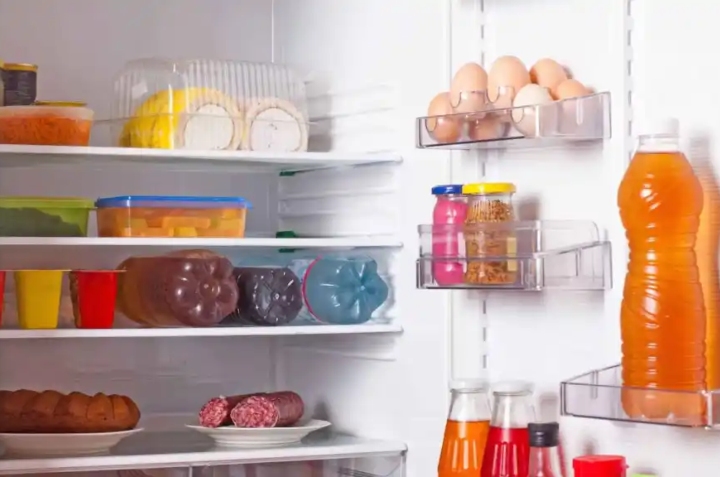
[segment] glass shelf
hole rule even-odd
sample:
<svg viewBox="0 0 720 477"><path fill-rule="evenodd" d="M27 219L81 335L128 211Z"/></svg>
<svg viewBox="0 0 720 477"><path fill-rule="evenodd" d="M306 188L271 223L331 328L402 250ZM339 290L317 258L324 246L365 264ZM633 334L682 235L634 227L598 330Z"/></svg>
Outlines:
<svg viewBox="0 0 720 477"><path fill-rule="evenodd" d="M680 391L663 389L622 386L622 367L618 365L588 372L561 383L561 411L563 415L579 417L624 422L655 424L682 427L700 427L720 429L720 390L710 391Z"/></svg>
<svg viewBox="0 0 720 477"><path fill-rule="evenodd" d="M546 104L517 107L500 107L501 99L493 103L488 101L484 110L476 112L417 118L417 148L469 149L499 149L525 147L549 147L602 140L611 138L610 115L610 92L604 92L581 97L551 102Z"/></svg>
<svg viewBox="0 0 720 477"><path fill-rule="evenodd" d="M436 289L501 289L538 291L548 289L577 290L603 290L611 288L611 243L600 239L598 228L592 221L516 221L512 222L465 225L422 225L418 227L420 242L420 256L417 262L417 288Z"/></svg>

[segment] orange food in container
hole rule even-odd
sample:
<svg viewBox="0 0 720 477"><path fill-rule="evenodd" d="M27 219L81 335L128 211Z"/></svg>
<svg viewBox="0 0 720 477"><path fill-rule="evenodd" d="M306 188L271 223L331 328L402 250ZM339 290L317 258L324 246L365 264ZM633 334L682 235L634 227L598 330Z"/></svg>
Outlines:
<svg viewBox="0 0 720 477"><path fill-rule="evenodd" d="M251 204L242 197L150 196L122 196L100 199L96 202L97 212L98 234L102 237L185 237L244 238L247 209L251 208Z"/></svg>
<svg viewBox="0 0 720 477"><path fill-rule="evenodd" d="M91 129L94 115L93 111L80 103L66 102L39 102L29 106L8 106L0 108L0 144L31 145L38 145L87 146L89 142Z"/></svg>

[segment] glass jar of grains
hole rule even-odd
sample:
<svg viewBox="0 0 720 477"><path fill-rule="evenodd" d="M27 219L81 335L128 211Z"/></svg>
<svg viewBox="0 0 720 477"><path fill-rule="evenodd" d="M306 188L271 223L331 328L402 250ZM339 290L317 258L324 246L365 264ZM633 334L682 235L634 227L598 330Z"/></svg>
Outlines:
<svg viewBox="0 0 720 477"><path fill-rule="evenodd" d="M513 285L517 282L518 267L517 260L508 259L517 255L517 243L515 234L510 224L503 224L515 220L512 198L516 190L513 183L478 183L463 185L462 193L467 196L468 206L465 224L465 246L468 262L465 274L465 283L492 286Z"/></svg>

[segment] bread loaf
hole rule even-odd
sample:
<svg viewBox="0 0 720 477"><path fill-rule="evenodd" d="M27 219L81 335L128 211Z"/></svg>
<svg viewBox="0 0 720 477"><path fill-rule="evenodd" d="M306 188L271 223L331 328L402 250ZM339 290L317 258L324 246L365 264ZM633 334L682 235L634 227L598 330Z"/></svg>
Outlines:
<svg viewBox="0 0 720 477"><path fill-rule="evenodd" d="M114 432L129 430L135 428L140 418L140 412L137 406L129 397L121 395L107 395L100 393L91 396L78 392L66 394L51 390L39 392L25 389L14 391L0 391L0 433L81 433Z"/></svg>

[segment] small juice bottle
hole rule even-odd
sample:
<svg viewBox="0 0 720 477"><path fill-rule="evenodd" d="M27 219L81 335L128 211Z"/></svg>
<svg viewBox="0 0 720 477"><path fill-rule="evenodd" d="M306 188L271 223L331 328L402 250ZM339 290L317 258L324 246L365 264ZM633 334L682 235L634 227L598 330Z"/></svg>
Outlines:
<svg viewBox="0 0 720 477"><path fill-rule="evenodd" d="M454 381L451 385L452 398L438 465L438 477L479 477L480 470L483 459L490 423L490 408L486 383L481 380L470 379Z"/></svg>
<svg viewBox="0 0 720 477"><path fill-rule="evenodd" d="M529 437L528 424L534 420L534 412L531 402L532 388L530 383L509 383L496 387L493 392L493 410L489 433L481 470L480 477L528 477L529 471Z"/></svg>

